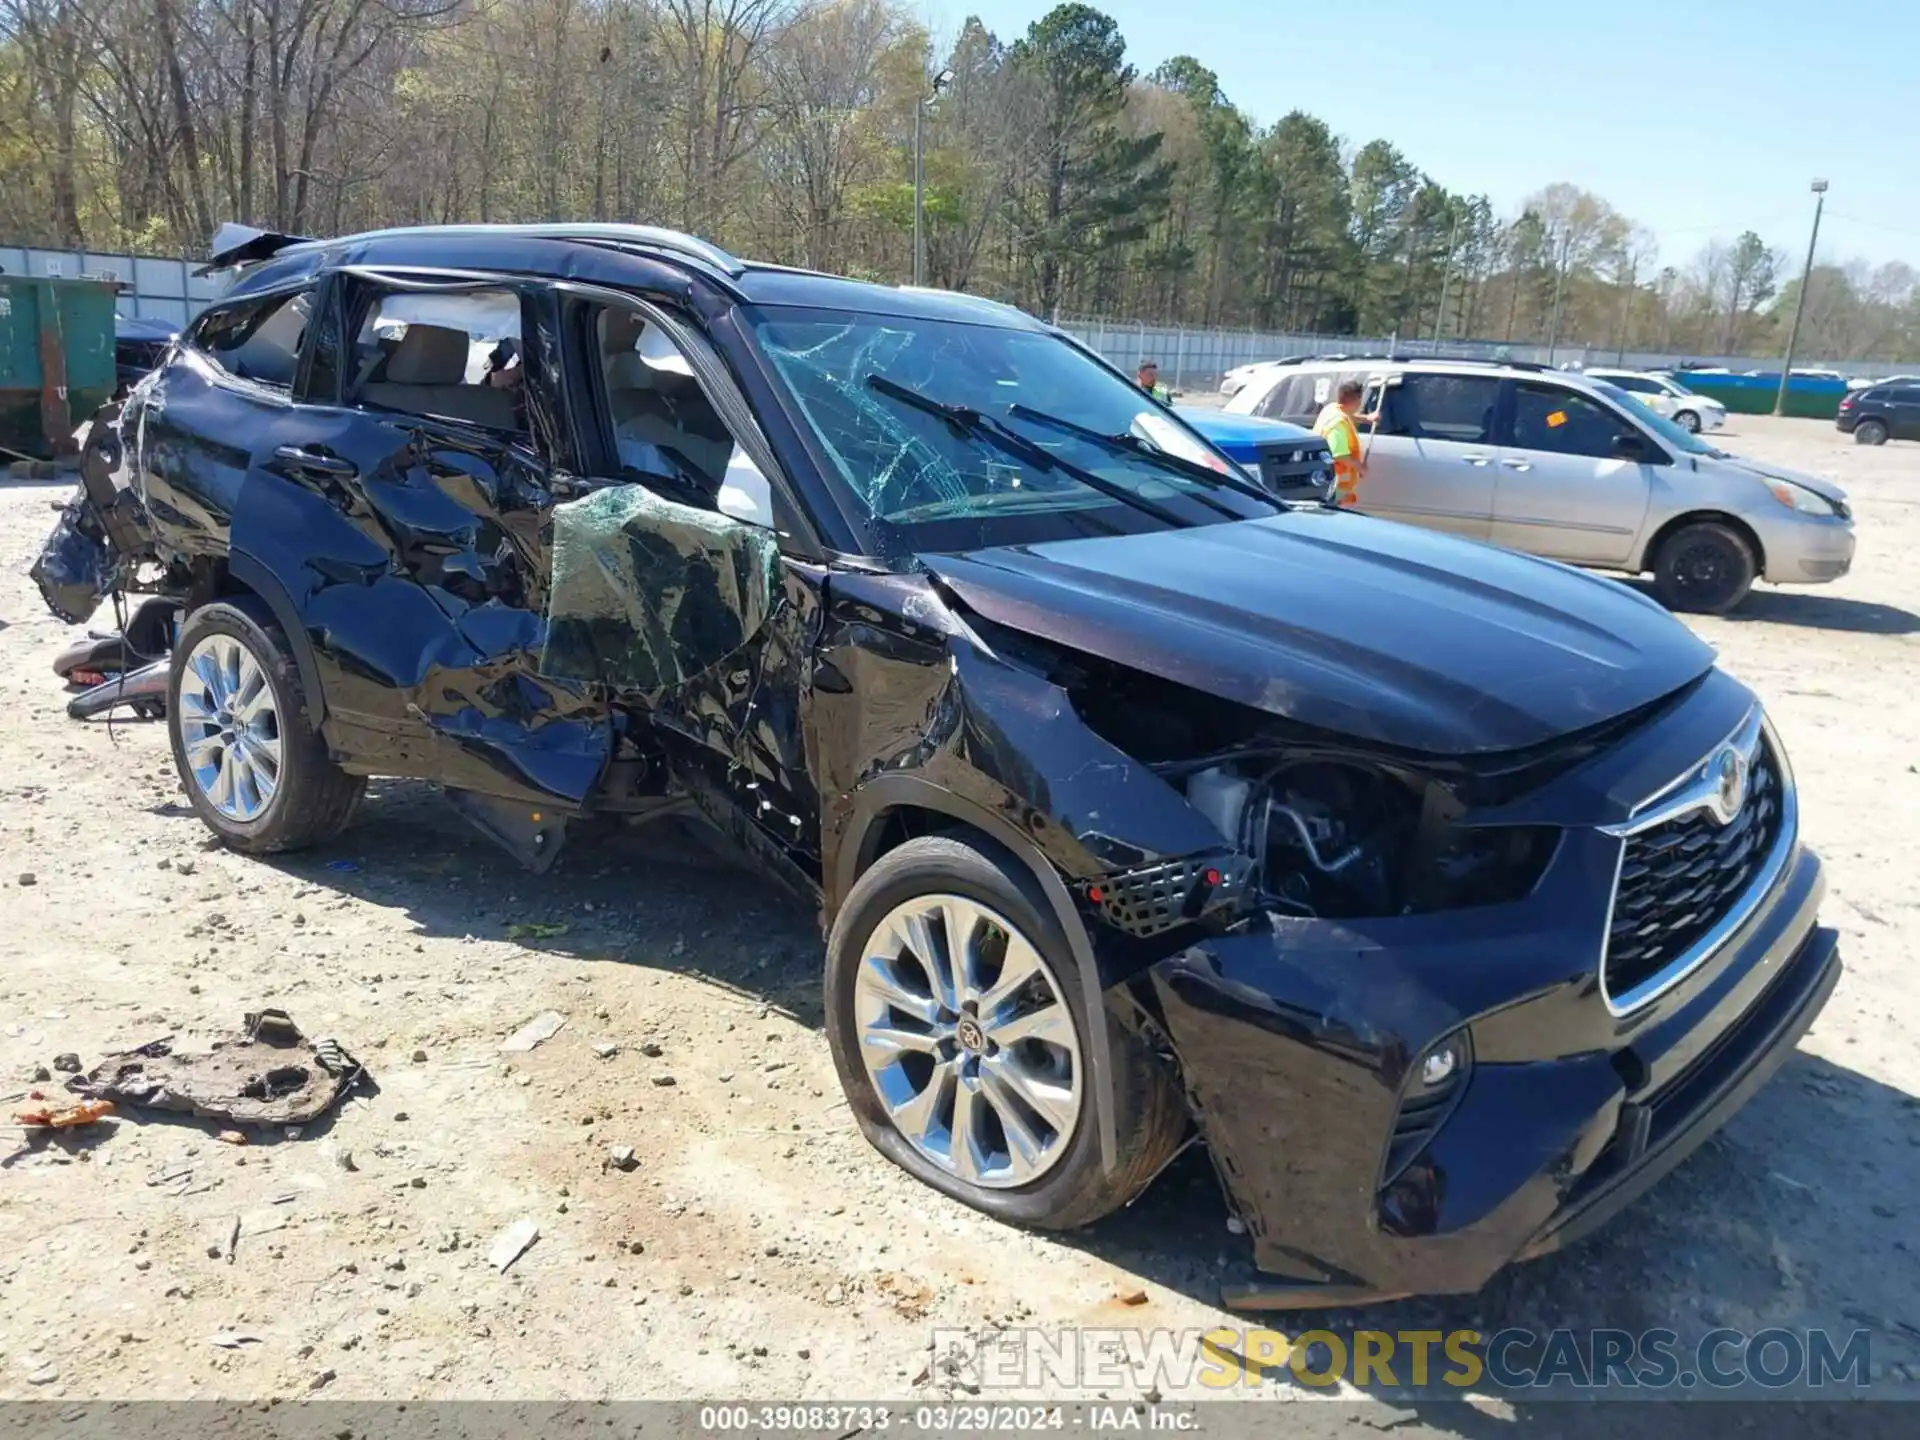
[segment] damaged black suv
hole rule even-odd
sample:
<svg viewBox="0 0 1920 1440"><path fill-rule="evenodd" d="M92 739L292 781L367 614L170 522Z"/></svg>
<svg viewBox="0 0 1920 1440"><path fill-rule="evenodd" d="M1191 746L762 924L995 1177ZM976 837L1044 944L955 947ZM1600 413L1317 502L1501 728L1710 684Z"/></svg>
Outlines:
<svg viewBox="0 0 1920 1440"><path fill-rule="evenodd" d="M1381 521L1273 500L1178 419L1065 334L990 302L746 263L686 235L621 225L404 229L315 242L228 228L213 259L241 274L87 441L83 485L37 568L51 604L72 619L114 590L164 593L180 606L168 699L174 756L193 807L229 846L256 854L322 842L349 823L368 775L426 778L524 861L544 869L588 816L700 821L820 908L829 1042L854 1113L876 1147L925 1182L988 1213L1033 1226L1079 1226L1131 1201L1197 1130L1272 1282L1228 1298L1249 1305L1345 1303L1397 1293L1463 1290L1592 1226L1681 1159L1763 1084L1827 1000L1840 969L1786 758L1756 701L1685 628L1631 589L1554 564Z"/></svg>

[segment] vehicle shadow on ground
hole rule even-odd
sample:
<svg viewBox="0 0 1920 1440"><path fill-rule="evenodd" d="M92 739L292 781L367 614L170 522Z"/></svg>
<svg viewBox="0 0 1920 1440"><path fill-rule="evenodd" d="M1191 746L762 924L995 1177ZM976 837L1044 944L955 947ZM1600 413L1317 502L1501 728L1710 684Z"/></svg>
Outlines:
<svg viewBox="0 0 1920 1440"><path fill-rule="evenodd" d="M1844 1338L1854 1328L1886 1329L1893 1358L1920 1361L1920 1320L1911 1303L1920 1278L1920 1100L1802 1052L1719 1134L1589 1241L1499 1274L1478 1295L1402 1301L1359 1309L1248 1314L1241 1323L1284 1329L1475 1329L1488 1336L1506 1327L1615 1326L1637 1333L1660 1325L1694 1337L1715 1326L1824 1325ZM323 850L266 861L315 886L402 910L423 934L498 942L515 926L543 927L524 947L566 961L638 965L697 977L821 1028L821 941L813 915L756 876L701 853L688 832L668 823L649 830L575 833L550 874L530 875L466 825L427 786L376 781L355 827ZM1223 1287L1257 1282L1246 1236L1230 1232L1227 1206L1204 1150L1184 1151L1135 1206L1084 1231L1049 1237L1137 1276L1142 1285L1218 1306ZM1849 1296L1845 1313L1817 1313L1799 1278L1802 1267L1819 1270L1822 1294ZM1139 1309L1118 1307L1112 1324L1133 1328L1154 1322Z"/></svg>
<svg viewBox="0 0 1920 1440"><path fill-rule="evenodd" d="M1868 634L1901 635L1920 633L1920 616L1899 607L1795 589L1755 590L1734 610L1715 619L1733 623L1761 622L1805 628ZM1657 599L1651 584L1643 580L1627 579L1626 583L1651 599Z"/></svg>

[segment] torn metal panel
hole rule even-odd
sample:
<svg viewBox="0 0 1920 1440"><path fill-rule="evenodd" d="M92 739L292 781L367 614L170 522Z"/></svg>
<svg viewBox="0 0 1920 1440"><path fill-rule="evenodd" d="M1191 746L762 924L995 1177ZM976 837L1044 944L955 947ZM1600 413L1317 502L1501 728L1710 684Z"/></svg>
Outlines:
<svg viewBox="0 0 1920 1440"><path fill-rule="evenodd" d="M283 1010L266 1010L246 1016L243 1033L220 1042L208 1054L176 1055L171 1036L104 1059L89 1072L68 1082L70 1091L139 1108L181 1111L204 1118L262 1125L298 1125L317 1119L334 1105L359 1078L363 1067L332 1039L308 1040Z"/></svg>
<svg viewBox="0 0 1920 1440"><path fill-rule="evenodd" d="M80 497L63 507L60 517L29 572L50 610L59 618L74 625L87 622L111 588L117 564L90 504Z"/></svg>
<svg viewBox="0 0 1920 1440"><path fill-rule="evenodd" d="M659 497L640 485L612 486L553 509L553 569L548 604L548 632L540 663L541 673L562 679L595 681L654 699L680 688L730 659L763 629L777 595L778 545L771 532Z"/></svg>

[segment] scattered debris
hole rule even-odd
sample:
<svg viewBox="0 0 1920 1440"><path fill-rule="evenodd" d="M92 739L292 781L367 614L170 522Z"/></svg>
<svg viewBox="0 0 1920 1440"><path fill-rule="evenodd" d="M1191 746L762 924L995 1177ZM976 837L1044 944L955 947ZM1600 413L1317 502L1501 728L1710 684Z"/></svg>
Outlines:
<svg viewBox="0 0 1920 1440"><path fill-rule="evenodd" d="M569 934L571 927L570 922L521 922L507 925L505 933L509 940L531 940L556 938Z"/></svg>
<svg viewBox="0 0 1920 1440"><path fill-rule="evenodd" d="M619 1045L612 1042L601 1042L594 1045L593 1049L596 1056L603 1060L612 1058L619 1053Z"/></svg>
<svg viewBox="0 0 1920 1440"><path fill-rule="evenodd" d="M309 1391L316 1391L323 1388L336 1378L336 1371L330 1368L321 1371L313 1377L308 1386ZM338 864L351 862L333 862Z"/></svg>
<svg viewBox="0 0 1920 1440"><path fill-rule="evenodd" d="M1226 1228L1230 1234L1241 1235L1246 1233L1246 1223L1236 1216L1228 1216L1226 1223Z"/></svg>
<svg viewBox="0 0 1920 1440"><path fill-rule="evenodd" d="M353 1172L358 1170L352 1150L348 1149L342 1149L337 1151L334 1157L335 1164L344 1171Z"/></svg>
<svg viewBox="0 0 1920 1440"><path fill-rule="evenodd" d="M244 1146L249 1142L246 1133L236 1130L222 1130L215 1136L216 1140L221 1143L236 1146Z"/></svg>
<svg viewBox="0 0 1920 1440"><path fill-rule="evenodd" d="M32 886L37 884L37 876L32 872L22 872L17 879L20 886Z"/></svg>
<svg viewBox="0 0 1920 1440"><path fill-rule="evenodd" d="M565 1024L565 1017L556 1011L546 1011L537 1015L501 1044L500 1050L504 1052L529 1052L558 1032Z"/></svg>
<svg viewBox="0 0 1920 1440"><path fill-rule="evenodd" d="M609 1165L622 1171L631 1171L637 1168L639 1163L634 1147L627 1145L613 1145L608 1148L607 1157Z"/></svg>
<svg viewBox="0 0 1920 1440"><path fill-rule="evenodd" d="M35 1066L30 1079L35 1084L49 1082L52 1077L51 1071L46 1066Z"/></svg>
<svg viewBox="0 0 1920 1440"><path fill-rule="evenodd" d="M247 1344L262 1343L260 1337L246 1332L228 1331L219 1331L209 1337L208 1343L219 1348L238 1349Z"/></svg>
<svg viewBox="0 0 1920 1440"><path fill-rule="evenodd" d="M677 1083L675 1076L670 1073L662 1072L651 1076L651 1083L657 1087L674 1087Z"/></svg>
<svg viewBox="0 0 1920 1440"><path fill-rule="evenodd" d="M664 1053L663 1047L655 1042L646 1042L640 1046L640 1053L649 1058L661 1058Z"/></svg>
<svg viewBox="0 0 1920 1440"><path fill-rule="evenodd" d="M346 859L338 859L327 862L326 869L336 873L350 873L358 871L360 867L357 862Z"/></svg>
<svg viewBox="0 0 1920 1440"><path fill-rule="evenodd" d="M1131 1307L1144 1305L1148 1303L1148 1294L1142 1289L1125 1291L1116 1296L1120 1304Z"/></svg>
<svg viewBox="0 0 1920 1440"><path fill-rule="evenodd" d="M243 1035L217 1042L207 1054L175 1055L172 1035L106 1058L85 1075L68 1082L68 1088L81 1094L114 1100L137 1107L184 1111L203 1118L257 1125L285 1125L307 1123L324 1113L357 1082L363 1068L332 1039L307 1040L284 1010L266 1010L245 1016Z"/></svg>
<svg viewBox="0 0 1920 1440"><path fill-rule="evenodd" d="M241 1235L242 1227L241 1217L237 1216L232 1218L225 1242L224 1257L228 1264L232 1264L235 1258L238 1241Z"/></svg>
<svg viewBox="0 0 1920 1440"><path fill-rule="evenodd" d="M427 1063L428 1059L427 1052L423 1049L415 1049L412 1053L411 1059L412 1063L421 1064Z"/></svg>
<svg viewBox="0 0 1920 1440"><path fill-rule="evenodd" d="M488 1252L488 1263L504 1274L537 1239L539 1235L537 1223L528 1217L515 1222L500 1233L493 1241Z"/></svg>
<svg viewBox="0 0 1920 1440"><path fill-rule="evenodd" d="M286 1215L282 1212L270 1209L252 1211L243 1217L241 1229L243 1235L250 1237L285 1229L289 1223Z"/></svg>
<svg viewBox="0 0 1920 1440"><path fill-rule="evenodd" d="M52 1068L57 1071L68 1073L78 1073L82 1067L79 1054L71 1052L66 1052L56 1056L52 1062Z"/></svg>
<svg viewBox="0 0 1920 1440"><path fill-rule="evenodd" d="M19 1124L35 1128L65 1129L86 1126L115 1113L113 1101L98 1099L71 1103L47 1102L15 1113Z"/></svg>

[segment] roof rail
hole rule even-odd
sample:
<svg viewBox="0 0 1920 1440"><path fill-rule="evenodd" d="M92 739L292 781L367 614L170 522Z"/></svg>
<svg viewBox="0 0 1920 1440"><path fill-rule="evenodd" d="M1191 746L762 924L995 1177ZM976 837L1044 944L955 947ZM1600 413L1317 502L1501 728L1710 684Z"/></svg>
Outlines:
<svg viewBox="0 0 1920 1440"><path fill-rule="evenodd" d="M339 241L454 234L520 236L536 239L576 239L666 252L694 260L732 278L744 273L746 264L717 245L680 231L644 225L580 222L545 224L472 224L396 227L337 237ZM221 228L212 241L210 262L202 273L270 256L300 246L337 243L227 224Z"/></svg>

